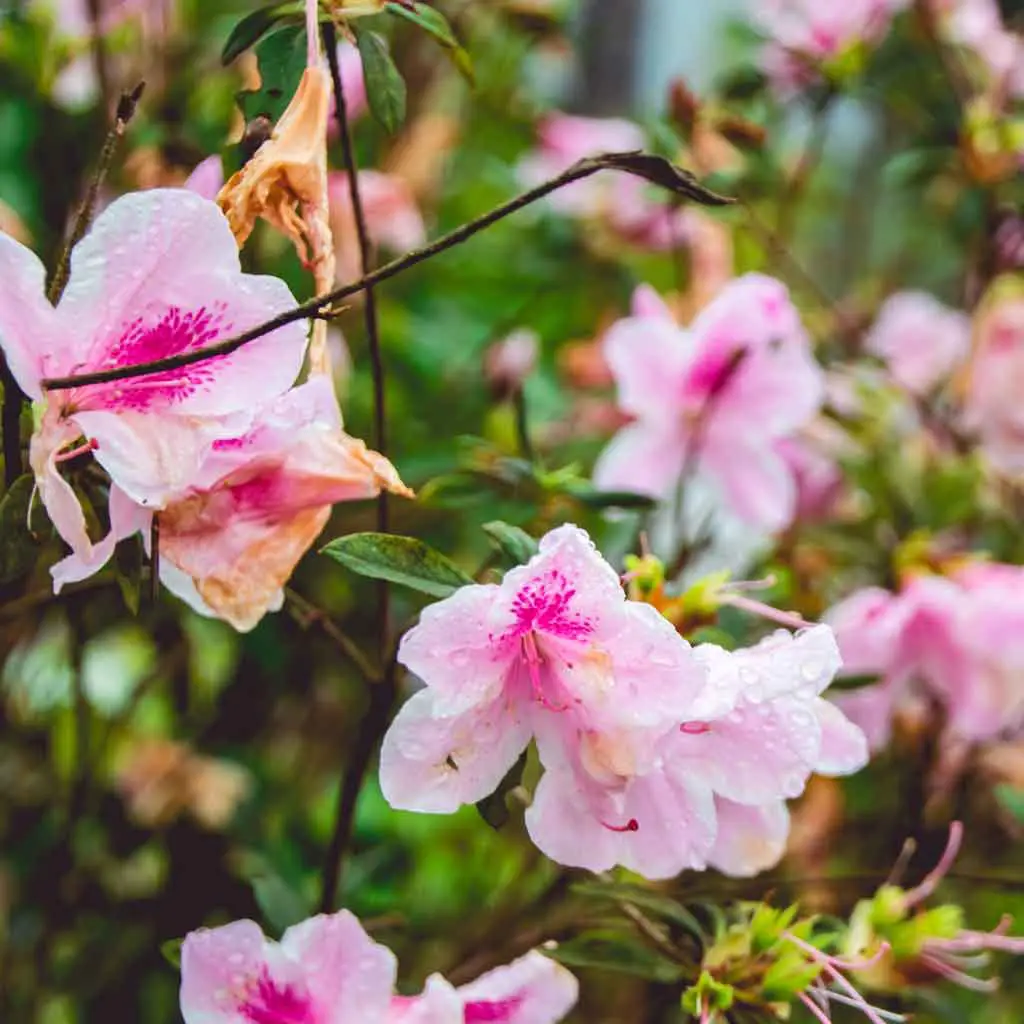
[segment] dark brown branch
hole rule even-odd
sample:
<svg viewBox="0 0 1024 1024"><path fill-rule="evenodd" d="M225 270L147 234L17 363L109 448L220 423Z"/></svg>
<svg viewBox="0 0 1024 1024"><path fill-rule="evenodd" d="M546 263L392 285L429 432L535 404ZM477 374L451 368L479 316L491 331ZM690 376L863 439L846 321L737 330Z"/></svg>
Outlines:
<svg viewBox="0 0 1024 1024"><path fill-rule="evenodd" d="M60 254L47 290L47 298L55 306L60 300L68 281L71 252L85 234L92 220L99 194L111 166L118 144L122 138L134 114L146 84L141 82L130 92L122 93L112 125L108 132L84 200L80 208L70 234Z"/></svg>
<svg viewBox="0 0 1024 1024"><path fill-rule="evenodd" d="M292 323L313 317L322 317L330 307L353 295L398 275L406 270L466 241L492 225L571 183L587 178L604 170L617 170L644 178L685 198L709 206L729 205L732 201L706 189L691 175L662 158L642 153L632 152L604 155L582 160L558 176L527 191L478 218L461 226L424 247L409 253L371 272L359 280L304 303L234 337L202 349L145 363L73 376L44 379L41 386L47 390L63 390L133 378L177 369L236 351L246 344Z"/></svg>
<svg viewBox="0 0 1024 1024"><path fill-rule="evenodd" d="M369 764L388 725L396 695L394 661L388 661L371 692L369 709L344 769L334 828L323 868L321 911L333 911L354 823L355 810ZM364 280L371 271L372 247L359 182L359 173L337 53L337 40L334 25L329 22L322 27L335 101L335 114L341 142L359 248L361 272ZM371 364L374 396L375 447L383 456L388 456L386 384L374 285L365 287L364 318ZM385 580L377 583L377 614L378 656L383 666L388 655L390 630L390 588ZM377 499L377 531L385 535L390 529L389 494L383 487ZM374 681L374 675L367 675L368 681Z"/></svg>

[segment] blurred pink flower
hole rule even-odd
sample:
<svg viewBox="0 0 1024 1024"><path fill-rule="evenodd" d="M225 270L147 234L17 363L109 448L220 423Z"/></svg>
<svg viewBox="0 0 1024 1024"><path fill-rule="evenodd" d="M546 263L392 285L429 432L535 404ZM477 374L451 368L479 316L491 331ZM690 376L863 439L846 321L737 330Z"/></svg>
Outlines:
<svg viewBox="0 0 1024 1024"><path fill-rule="evenodd" d="M619 407L637 419L618 433L600 457L594 472L595 482L604 489L634 491L662 499L673 493L684 471L691 470L714 481L735 513L750 525L778 531L794 519L797 497L795 479L775 446L809 422L822 404L824 376L813 358L808 338L783 284L771 278L752 274L734 280L700 313L687 330L677 327L666 307L646 288L634 301L641 314L619 321L605 336L605 352L617 382Z"/></svg>
<svg viewBox="0 0 1024 1024"><path fill-rule="evenodd" d="M384 740L380 772L381 790L394 808L445 814L490 795L534 736L546 768L526 825L540 849L562 863L602 870L622 862L654 877L668 862L676 872L695 859L687 822L700 822L703 832L713 833L710 798L681 778L677 787L664 785L661 802L646 802L622 814L626 786L652 767L655 740L673 730L703 686L703 671L684 640L652 606L627 601L618 578L581 529L567 524L547 534L531 562L508 573L501 584L473 585L424 610L419 624L403 637L398 660L428 685L405 704ZM549 813L552 805L564 803L566 813Z"/></svg>
<svg viewBox="0 0 1024 1024"><path fill-rule="evenodd" d="M70 282L56 310L45 298L45 270L34 254L7 236L0 236L0 336L10 368L27 396L46 404L31 443L30 459L41 498L59 533L77 555L88 561L94 557L84 515L73 489L60 473L60 462L91 452L126 498L149 509L159 508L194 479L204 452L213 439L235 433L256 404L274 399L292 384L302 364L307 328L300 322L280 329L230 354L173 371L66 390L43 392L41 379L118 367L192 351L253 326L295 305L293 297L280 279L242 274L232 233L217 206L183 190L154 190L121 197L105 210L72 255Z"/></svg>
<svg viewBox="0 0 1024 1024"><path fill-rule="evenodd" d="M754 23L768 38L762 57L763 68L782 93L798 91L815 79L817 67L859 44L875 44L883 38L894 15L909 5L910 0L847 0L843 2L815 0L753 0L752 17Z"/></svg>
<svg viewBox="0 0 1024 1024"><path fill-rule="evenodd" d="M356 46L343 39L338 46L338 61L345 101L347 119L352 122L363 116L367 109L367 96L361 56ZM334 100L332 95L330 117L328 130L333 136L337 131Z"/></svg>
<svg viewBox="0 0 1024 1024"><path fill-rule="evenodd" d="M426 228L414 195L401 177L373 170L359 172L359 187L367 223L368 234L373 245L399 253L404 253L423 245L426 240ZM328 182L331 224L335 242L338 281L345 282L355 281L361 276L357 232L351 201L347 172L330 173Z"/></svg>
<svg viewBox="0 0 1024 1024"><path fill-rule="evenodd" d="M997 92L1019 98L1024 96L1024 38L1005 27L997 0L931 0L933 9L938 16L945 35L951 41L970 50L986 67L995 80Z"/></svg>
<svg viewBox="0 0 1024 1024"><path fill-rule="evenodd" d="M510 964L490 971L470 984L455 988L438 974L428 978L424 992L416 997L395 996L387 1024L493 1024L558 1024L574 1006L578 997L578 984L574 976L562 966L537 951L533 951Z"/></svg>
<svg viewBox="0 0 1024 1024"><path fill-rule="evenodd" d="M534 331L521 327L490 346L484 355L484 368L485 376L492 389L501 397L521 390L526 380L536 368L540 343L540 339Z"/></svg>
<svg viewBox="0 0 1024 1024"><path fill-rule="evenodd" d="M885 362L894 381L914 395L923 396L948 379L966 359L970 351L971 323L967 314L948 308L929 294L921 292L903 292L892 296L883 304L876 320L866 339L865 349Z"/></svg>
<svg viewBox="0 0 1024 1024"><path fill-rule="evenodd" d="M971 361L965 407L965 418L968 426L980 435L983 450L998 468L1009 473L1024 472L1024 403L1020 400L1024 390L1024 296L1011 293L997 298L991 307L980 314L976 328L975 350Z"/></svg>
<svg viewBox="0 0 1024 1024"><path fill-rule="evenodd" d="M1024 690L1018 685L1024 665L1024 569L1007 565L979 563L962 568L948 577L916 576L896 595L875 587L856 593L832 609L826 618L836 631L847 675L880 675L881 682L838 696L837 703L864 729L873 748L883 747L890 737L893 717L908 710L916 715L933 703L942 707L949 736L976 743L1019 730L1024 723Z"/></svg>
<svg viewBox="0 0 1024 1024"><path fill-rule="evenodd" d="M639 247L659 251L668 251L688 241L691 229L689 212L673 207L637 177L606 172L557 190L548 200L553 209L568 216L602 222L623 239ZM522 160L519 167L520 178L528 186L537 185L563 172L582 159L610 152L625 152L643 149L646 141L642 129L633 122L622 119L587 118L553 113L538 128L538 148Z"/></svg>
<svg viewBox="0 0 1024 1024"><path fill-rule="evenodd" d="M364 1024L387 1024L396 974L396 961L391 951L371 939L354 916L345 910L332 915L320 915L286 930L279 944L266 938L257 924L246 919L213 929L194 931L185 938L181 953L181 1010L185 1024L238 1024L242 1022L301 1022L305 1024L345 1024L354 1020Z"/></svg>
<svg viewBox="0 0 1024 1024"><path fill-rule="evenodd" d="M816 522L829 518L843 490L844 478L839 465L814 438L797 435L779 441L774 448L787 465L794 481L796 492L795 520L801 522Z"/></svg>

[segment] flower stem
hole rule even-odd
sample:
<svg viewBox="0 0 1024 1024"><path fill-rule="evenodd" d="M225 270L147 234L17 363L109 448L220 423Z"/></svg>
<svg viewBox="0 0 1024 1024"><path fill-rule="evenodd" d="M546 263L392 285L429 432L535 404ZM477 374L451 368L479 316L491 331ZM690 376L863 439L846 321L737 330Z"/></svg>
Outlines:
<svg viewBox="0 0 1024 1024"><path fill-rule="evenodd" d="M357 803L364 779L377 746L387 728L397 694L395 685L396 663L388 657L390 629L390 590L387 582L382 580L377 583L377 615L379 660L383 667L379 682L370 689L370 705L346 764L340 789L335 825L324 865L320 910L325 913L334 910L345 855L351 840ZM335 98L335 111L347 174L350 197L356 227L362 275L365 279L371 271L372 250L359 183L359 175L338 59L336 32L333 24L327 22L322 29ZM370 356L374 395L375 447L385 458L388 453L386 391L386 379L380 336L375 291L372 284L365 288L364 318ZM377 500L377 531L385 535L390 529L389 497L386 490L382 488Z"/></svg>

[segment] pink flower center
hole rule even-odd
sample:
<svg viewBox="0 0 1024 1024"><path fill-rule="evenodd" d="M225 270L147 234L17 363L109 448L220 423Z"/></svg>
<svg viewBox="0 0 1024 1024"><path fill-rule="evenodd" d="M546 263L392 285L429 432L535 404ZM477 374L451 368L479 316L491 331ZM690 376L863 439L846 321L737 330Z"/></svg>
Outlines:
<svg viewBox="0 0 1024 1024"><path fill-rule="evenodd" d="M140 316L127 325L119 338L92 369L101 370L145 363L201 349L232 332L232 325L225 319L226 307L222 302L188 312L177 306L170 306L155 323ZM141 410L156 404L170 404L188 397L211 379L214 365L223 357L215 357L206 361L175 370L83 389L84 395L95 395L94 406ZM75 404L82 409L87 404L79 399Z"/></svg>
<svg viewBox="0 0 1024 1024"><path fill-rule="evenodd" d="M252 1024L314 1024L313 1007L305 994L289 986L278 986L265 972L259 979L254 990L249 991L239 1009L244 1018Z"/></svg>
<svg viewBox="0 0 1024 1024"><path fill-rule="evenodd" d="M476 1002L466 1003L464 1007L464 1024L492 1024L492 1022L508 1022L523 1004L523 996L516 995L506 999L498 1001Z"/></svg>
<svg viewBox="0 0 1024 1024"><path fill-rule="evenodd" d="M593 633L593 625L571 606L577 590L558 569L550 569L538 578L529 582L517 595L511 608L516 618L515 633L520 636L537 631L570 640L580 640Z"/></svg>

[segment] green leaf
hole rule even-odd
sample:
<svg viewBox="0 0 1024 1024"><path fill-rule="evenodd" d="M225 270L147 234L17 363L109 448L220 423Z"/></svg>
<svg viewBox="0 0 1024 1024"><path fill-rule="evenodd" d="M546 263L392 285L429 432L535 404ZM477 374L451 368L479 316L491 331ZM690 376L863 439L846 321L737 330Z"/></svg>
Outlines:
<svg viewBox="0 0 1024 1024"><path fill-rule="evenodd" d="M562 486L561 490L590 508L600 510L613 507L630 510L644 510L652 508L657 504L657 500L647 495L623 491L599 491L587 482L574 482Z"/></svg>
<svg viewBox="0 0 1024 1024"><path fill-rule="evenodd" d="M447 597L461 587L473 583L473 579L448 558L420 540L414 538L367 532L349 535L332 541L321 551L357 574L400 584L437 597Z"/></svg>
<svg viewBox="0 0 1024 1024"><path fill-rule="evenodd" d="M1000 805L1019 823L1024 823L1024 789L1008 784L1000 784L995 787L995 794Z"/></svg>
<svg viewBox="0 0 1024 1024"><path fill-rule="evenodd" d="M126 606L133 616L138 616L141 604L141 596L144 562L144 551L141 537L136 536L116 545L113 561L115 578Z"/></svg>
<svg viewBox="0 0 1024 1024"><path fill-rule="evenodd" d="M453 64L468 81L473 83L475 78L469 54L459 42L445 16L439 11L422 3L414 3L412 7L396 2L389 2L386 6L387 11L415 24L434 38L446 51Z"/></svg>
<svg viewBox="0 0 1024 1024"><path fill-rule="evenodd" d="M497 788L491 795L476 803L476 807L480 815L486 823L496 830L503 828L508 822L510 815L507 799L508 794L521 784L528 760L529 749L527 748L499 784Z"/></svg>
<svg viewBox="0 0 1024 1024"><path fill-rule="evenodd" d="M261 81L259 89L240 92L236 98L239 106L247 122L264 116L275 123L281 117L296 92L306 66L307 54L305 28L300 25L288 25L266 36L255 49Z"/></svg>
<svg viewBox="0 0 1024 1024"><path fill-rule="evenodd" d="M611 931L592 931L584 934L552 949L541 949L542 953L567 966L579 968L592 968L628 974L667 985L683 980L687 972L683 967L620 933Z"/></svg>
<svg viewBox="0 0 1024 1024"><path fill-rule="evenodd" d="M251 12L234 26L222 50L221 57L222 64L228 65L243 53L252 47L280 21L298 11L295 4L284 5L280 4L272 4Z"/></svg>
<svg viewBox="0 0 1024 1024"><path fill-rule="evenodd" d="M670 897L643 888L639 886L619 883L584 882L572 886L572 891L587 897L612 901L616 903L627 902L681 927L698 939L706 938L704 929L696 917L683 906Z"/></svg>
<svg viewBox="0 0 1024 1024"><path fill-rule="evenodd" d="M356 33L356 40L362 61L368 104L372 114L389 134L394 134L405 120L407 99L406 84L391 57L385 39L378 33L360 28Z"/></svg>
<svg viewBox="0 0 1024 1024"><path fill-rule="evenodd" d="M311 915L312 909L305 898L293 888L279 875L269 870L251 876L250 881L255 899L267 923L276 931L280 932L304 920Z"/></svg>
<svg viewBox="0 0 1024 1024"><path fill-rule="evenodd" d="M24 474L18 478L0 500L0 584L10 582L28 573L35 565L40 553L40 545L29 529L28 516L35 483L32 474Z"/></svg>
<svg viewBox="0 0 1024 1024"><path fill-rule="evenodd" d="M181 964L181 951L184 939L180 938L168 939L160 945L160 953L169 964L175 968L180 970Z"/></svg>
<svg viewBox="0 0 1024 1024"><path fill-rule="evenodd" d="M493 521L483 525L483 529L499 552L505 556L513 566L521 565L527 563L539 550L538 542L522 529L502 521Z"/></svg>

